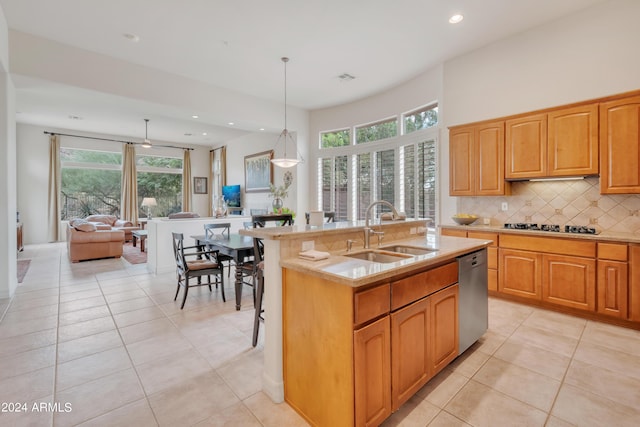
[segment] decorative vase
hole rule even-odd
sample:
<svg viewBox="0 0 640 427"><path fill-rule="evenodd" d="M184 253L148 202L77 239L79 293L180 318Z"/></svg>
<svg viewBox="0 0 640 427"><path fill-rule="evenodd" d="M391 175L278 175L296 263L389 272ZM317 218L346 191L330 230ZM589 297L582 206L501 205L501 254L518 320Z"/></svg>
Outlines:
<svg viewBox="0 0 640 427"><path fill-rule="evenodd" d="M224 196L220 196L215 198L213 209L213 212L216 218L225 217L227 213L227 204L224 198Z"/></svg>
<svg viewBox="0 0 640 427"><path fill-rule="evenodd" d="M283 201L281 198L277 197L275 197L272 203L272 208L273 206L274 211L280 211L281 208L282 210L283 205Z"/></svg>

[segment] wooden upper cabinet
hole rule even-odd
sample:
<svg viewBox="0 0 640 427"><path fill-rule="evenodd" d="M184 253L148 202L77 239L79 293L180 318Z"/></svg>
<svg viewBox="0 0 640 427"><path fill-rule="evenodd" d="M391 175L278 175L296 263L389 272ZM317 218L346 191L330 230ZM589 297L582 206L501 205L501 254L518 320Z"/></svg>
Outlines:
<svg viewBox="0 0 640 427"><path fill-rule="evenodd" d="M619 194L640 193L640 96L633 96L600 104L600 193L605 194Z"/></svg>
<svg viewBox="0 0 640 427"><path fill-rule="evenodd" d="M598 159L598 104L589 104L587 105L548 112L548 158L547 175L553 177L591 175L597 175L599 170Z"/></svg>
<svg viewBox="0 0 640 427"><path fill-rule="evenodd" d="M465 128L451 129L449 138L450 150L449 154L450 158L450 166L449 170L450 178L450 195L455 196L471 196L475 195L474 182L474 177L475 169L474 165L475 161L474 154L474 127Z"/></svg>
<svg viewBox="0 0 640 427"><path fill-rule="evenodd" d="M505 182L504 171L504 121L494 121L466 127L455 128L450 131L450 196L469 196L502 195L509 194L510 184Z"/></svg>
<svg viewBox="0 0 640 427"><path fill-rule="evenodd" d="M547 176L547 114L538 114L505 121L506 130L505 147L506 166L505 175L507 179L523 179Z"/></svg>

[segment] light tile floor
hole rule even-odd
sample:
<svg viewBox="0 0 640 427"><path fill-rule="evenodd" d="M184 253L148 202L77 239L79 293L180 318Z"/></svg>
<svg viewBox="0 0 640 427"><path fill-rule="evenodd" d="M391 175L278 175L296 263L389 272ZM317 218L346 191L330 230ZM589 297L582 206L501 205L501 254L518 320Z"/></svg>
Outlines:
<svg viewBox="0 0 640 427"><path fill-rule="evenodd" d="M131 265L121 258L69 264L64 244L28 245L18 257L32 259L30 269L12 301L0 300L0 425L29 426L306 426L305 421L286 404L274 404L261 390L262 346L250 347L253 311L250 288L244 291L242 311L234 311L232 283L227 286L228 303L222 303L218 290L210 294L206 288L191 289L184 311L173 300L175 289L174 275L151 276L144 265ZM430 382L385 422L383 426L637 426L640 419L640 332L490 298L489 330L482 339Z"/></svg>

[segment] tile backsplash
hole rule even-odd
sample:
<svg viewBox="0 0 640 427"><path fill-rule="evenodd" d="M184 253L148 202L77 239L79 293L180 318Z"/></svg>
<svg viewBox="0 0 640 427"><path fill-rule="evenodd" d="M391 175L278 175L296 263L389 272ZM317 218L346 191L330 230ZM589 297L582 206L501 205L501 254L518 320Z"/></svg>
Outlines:
<svg viewBox="0 0 640 427"><path fill-rule="evenodd" d="M578 225L587 225L605 231L630 233L640 235L640 195L631 194L615 195L601 195L599 191L599 177L580 180L530 182L526 181L512 183L512 192L511 196L481 197L459 197L457 202L458 212L475 214L482 218L489 218L492 225L500 225L506 223L528 222L541 224ZM508 211L500 211L502 202L508 202Z"/></svg>

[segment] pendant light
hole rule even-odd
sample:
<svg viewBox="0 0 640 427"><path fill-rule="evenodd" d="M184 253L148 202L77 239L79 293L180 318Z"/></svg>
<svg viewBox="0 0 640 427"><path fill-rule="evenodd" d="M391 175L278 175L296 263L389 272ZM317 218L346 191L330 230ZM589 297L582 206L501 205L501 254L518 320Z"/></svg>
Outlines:
<svg viewBox="0 0 640 427"><path fill-rule="evenodd" d="M150 148L153 146L148 138L148 125L149 119L144 119L145 123L145 138L143 144L142 142L142 147L146 148Z"/></svg>
<svg viewBox="0 0 640 427"><path fill-rule="evenodd" d="M282 57L281 60L284 64L284 96L285 116L284 129L280 134L276 143L276 148L282 139L284 142L284 156L281 158L275 158L270 161L277 167L287 168L292 167L303 161L303 160L295 148L295 142L288 129L287 128L287 87L286 85L287 81L286 66L289 59L288 57ZM287 139L291 140L291 144L293 145L296 156L289 158L287 156Z"/></svg>

